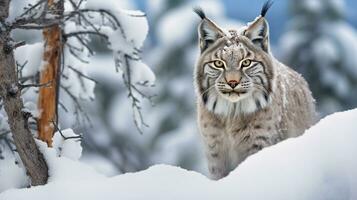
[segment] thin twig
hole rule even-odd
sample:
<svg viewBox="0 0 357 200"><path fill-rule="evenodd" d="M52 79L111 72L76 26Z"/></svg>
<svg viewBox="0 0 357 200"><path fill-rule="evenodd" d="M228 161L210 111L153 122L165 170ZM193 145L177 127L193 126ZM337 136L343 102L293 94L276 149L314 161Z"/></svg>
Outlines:
<svg viewBox="0 0 357 200"><path fill-rule="evenodd" d="M52 81L48 81L50 82L39 84L24 84L18 83L18 85L20 90L31 87L50 87L52 85Z"/></svg>
<svg viewBox="0 0 357 200"><path fill-rule="evenodd" d="M60 87L65 91L75 104L76 105L76 109L78 109L84 116L87 121L91 124L92 124L90 119L86 112L83 109L77 98L70 92L68 88L61 85ZM77 114L79 114L78 112Z"/></svg>
<svg viewBox="0 0 357 200"><path fill-rule="evenodd" d="M60 134L64 140L71 139L79 139L79 140L83 139L83 136L82 135L74 136L65 136L54 121L52 119L51 123L52 122L55 128Z"/></svg>
<svg viewBox="0 0 357 200"><path fill-rule="evenodd" d="M99 82L94 79L84 74L78 70L69 65L67 65L67 67L75 72L81 76L96 83L97 85L98 83Z"/></svg>
<svg viewBox="0 0 357 200"><path fill-rule="evenodd" d="M106 35L100 32L94 31L75 31L77 32L72 32L64 34L64 36L65 38L72 37L80 35L90 35L90 34L99 36L105 38L107 40L110 38Z"/></svg>

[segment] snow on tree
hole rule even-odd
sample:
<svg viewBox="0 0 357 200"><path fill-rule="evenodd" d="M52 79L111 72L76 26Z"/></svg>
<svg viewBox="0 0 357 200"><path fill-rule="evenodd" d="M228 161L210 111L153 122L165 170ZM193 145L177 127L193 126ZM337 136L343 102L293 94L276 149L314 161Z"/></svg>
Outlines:
<svg viewBox="0 0 357 200"><path fill-rule="evenodd" d="M40 144L41 148L50 167L50 179L47 185L39 187L8 190L0 194L0 200L24 200L29 199L46 200L50 195L53 200L61 199L74 200L81 199L92 200L104 198L108 200L123 199L230 199L301 200L324 200L328 199L353 200L357 198L357 138L356 129L357 109L333 114L325 118L305 132L302 136L284 141L276 145L266 148L247 159L225 178L218 181L213 181L199 173L172 166L162 165L153 166L146 170L135 173L130 173L109 178L97 173L91 168L76 160L79 157L71 158L67 155L59 156L57 148L48 149L44 143ZM63 149L67 148L78 155L81 150L78 145L65 147L64 143L55 141L55 145L62 145ZM68 134L72 132L67 130Z"/></svg>
<svg viewBox="0 0 357 200"><path fill-rule="evenodd" d="M52 133L55 129L61 132L56 119L58 105L67 112L74 112L77 117L81 117L82 107L81 100L94 100L94 94L95 80L88 76L86 70L89 57L94 55L95 51L90 48L90 34L102 38L103 42L112 50L114 62L112 66L118 74L118 79L122 78L124 84L127 90L127 96L131 101L131 106L136 128L141 132L145 124L141 109L141 101L152 98L142 90L152 85L155 80L155 74L141 61L140 50L148 31L148 26L145 14L139 11L127 10L112 6L110 2L101 2L90 0L85 1L79 0L58 1L48 0L28 1L24 2L13 0L10 12L18 5L24 5L22 12L8 13L10 1L7 1L0 5L1 13L1 29L0 48L5 50L0 52L0 93L1 97L0 108L0 122L6 122L0 124L1 154L5 145L14 150L13 142L31 179L31 185L44 184L47 178L47 166L35 144L32 134L37 135L37 125L41 122L43 112L51 111L48 117L44 118L45 125L42 127L48 136L42 136L38 134L39 138L47 142L48 146L51 146ZM45 28L44 35L46 42L27 45L24 41L14 42L10 34L14 30L41 30ZM45 87L51 87L52 91L43 96L41 102L52 101L54 105L36 107L37 93L40 89L40 98ZM67 99L71 99L74 103L73 111L66 107ZM72 140L77 137L68 137ZM21 98L25 100L24 106ZM61 136L66 139L66 135Z"/></svg>
<svg viewBox="0 0 357 200"><path fill-rule="evenodd" d="M357 33L350 25L345 22L344 13L344 0L291 0L292 19L289 24L289 28L280 41L280 46L282 54L283 60L302 74L306 78L317 101L318 108L323 115L339 110L349 109L357 106L357 90L355 90L357 83L357 57L354 55L357 50Z"/></svg>

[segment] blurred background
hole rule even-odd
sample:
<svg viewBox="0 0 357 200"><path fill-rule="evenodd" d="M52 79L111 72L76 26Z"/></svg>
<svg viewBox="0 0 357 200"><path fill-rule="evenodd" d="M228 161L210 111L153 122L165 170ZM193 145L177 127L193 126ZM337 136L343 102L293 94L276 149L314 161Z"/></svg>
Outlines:
<svg viewBox="0 0 357 200"><path fill-rule="evenodd" d="M157 79L153 92L157 95L153 105L146 103L143 108L144 119L149 126L142 135L137 131L133 122L131 106L120 75L116 74L112 54L98 38L93 38L92 44L99 54L91 58L89 70L90 76L98 81L95 89L96 99L90 102L83 102L85 110L91 122L83 124L74 123L74 116L60 109L60 120L63 128L72 128L78 133L83 133L84 139L82 143L84 150L82 160L92 165L98 170L110 176L117 174L145 169L151 165L162 163L175 165L206 174L206 165L196 124L195 107L195 99L192 76L195 60L198 55L196 28L200 20L192 11L192 7L199 5L206 11L207 15L223 27L239 28L257 17L265 0L121 0L116 3L126 9L143 10L147 15L150 31L143 50L143 59L155 72ZM267 16L270 26L271 43L273 54L281 61L301 73L307 80L317 102L317 106L321 117L334 112L353 108L357 106L357 11L357 0L276 0ZM16 33L18 38L30 36Z"/></svg>

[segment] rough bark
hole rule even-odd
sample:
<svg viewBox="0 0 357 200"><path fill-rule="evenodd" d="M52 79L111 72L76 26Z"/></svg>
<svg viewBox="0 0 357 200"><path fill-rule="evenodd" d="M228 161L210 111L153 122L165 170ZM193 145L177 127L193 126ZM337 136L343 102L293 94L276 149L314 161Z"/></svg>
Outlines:
<svg viewBox="0 0 357 200"><path fill-rule="evenodd" d="M21 97L21 91L18 87L18 80L16 68L13 51L11 45L9 45L9 32L3 31L0 35L0 97L2 98L4 107L8 117L8 121L17 151L30 177L32 185L41 185L47 183L48 173L48 168L44 158L36 144L28 126L28 114L23 112L23 103ZM9 6L9 0L2 0L0 3L0 20L4 21L7 17Z"/></svg>
<svg viewBox="0 0 357 200"><path fill-rule="evenodd" d="M43 34L45 42L44 60L46 64L44 66L41 72L40 77L40 84L50 83L50 87L44 87L40 88L39 92L38 107L41 112L38 122L38 136L41 140L46 142L49 147L53 146L52 145L52 140L53 134L55 130L52 122L57 122L57 106L59 78L59 72L61 60L62 44L61 38L62 38L61 28L57 25L50 28L43 29ZM48 0L48 4L49 8L53 13L61 15L63 12L63 1L58 1L55 4L53 0Z"/></svg>
<svg viewBox="0 0 357 200"><path fill-rule="evenodd" d="M0 3L0 19L4 19L7 18L9 10L8 7L10 0L1 0Z"/></svg>

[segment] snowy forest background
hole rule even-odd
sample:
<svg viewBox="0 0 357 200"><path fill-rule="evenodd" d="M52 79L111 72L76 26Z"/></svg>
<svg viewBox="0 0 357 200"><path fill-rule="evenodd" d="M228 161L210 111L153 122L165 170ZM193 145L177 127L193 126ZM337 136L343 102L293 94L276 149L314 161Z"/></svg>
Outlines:
<svg viewBox="0 0 357 200"><path fill-rule="evenodd" d="M178 166L206 174L206 165L197 130L195 116L195 99L192 81L193 68L198 52L196 27L199 20L192 11L192 6L201 5L208 15L226 27L239 27L252 20L258 15L264 0L198 0L194 1L184 0L112 0L113 6L131 10L141 10L146 14L149 25L149 31L141 53L143 62L147 64L156 75L155 86L149 88L145 91L155 96L152 102L144 101L142 112L145 122L150 127L143 127L143 134L138 131L133 120L133 112L131 102L127 97L127 91L120 76L116 71L113 55L99 37L92 37L91 47L98 53L90 57L90 61L85 70L88 76L97 81L94 91L95 100L87 97L82 102L84 113L75 113L59 108L59 123L62 129L71 128L77 133L82 133L83 138L82 143L83 150L82 161L92 166L97 170L109 176L142 170L154 164L164 163ZM279 59L301 73L308 81L313 92L321 116L357 107L357 29L357 2L353 0L276 0L267 17L270 24L270 32L273 54ZM8 134L3 134L0 129L0 171L10 172L18 160L9 147ZM14 32L14 38L35 45L41 41L41 35L34 31L20 31ZM33 57L32 52L22 51L21 55L25 55L28 59ZM0 116L0 128L5 128L4 119ZM73 103L68 99L67 105Z"/></svg>

